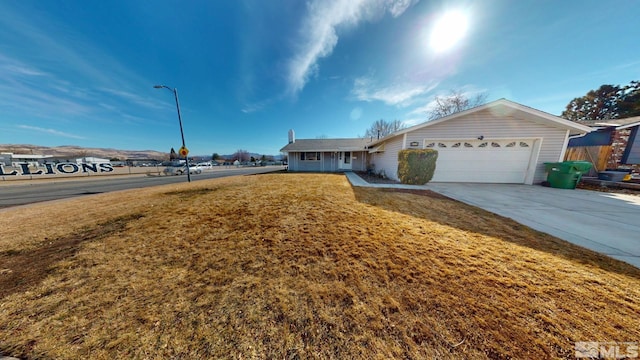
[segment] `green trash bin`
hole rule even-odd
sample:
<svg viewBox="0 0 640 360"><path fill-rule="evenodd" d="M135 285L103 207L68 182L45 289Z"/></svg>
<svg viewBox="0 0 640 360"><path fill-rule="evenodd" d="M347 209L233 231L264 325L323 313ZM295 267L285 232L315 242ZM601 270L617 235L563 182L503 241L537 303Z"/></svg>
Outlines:
<svg viewBox="0 0 640 360"><path fill-rule="evenodd" d="M572 171L576 171L581 173L582 174L589 171L592 167L592 163L587 161L565 161L560 164L564 164L569 167Z"/></svg>
<svg viewBox="0 0 640 360"><path fill-rule="evenodd" d="M548 173L547 180L552 188L570 189L575 189L583 173L587 172L591 169L592 165L590 162L584 161L564 161L566 162L545 163L545 168Z"/></svg>

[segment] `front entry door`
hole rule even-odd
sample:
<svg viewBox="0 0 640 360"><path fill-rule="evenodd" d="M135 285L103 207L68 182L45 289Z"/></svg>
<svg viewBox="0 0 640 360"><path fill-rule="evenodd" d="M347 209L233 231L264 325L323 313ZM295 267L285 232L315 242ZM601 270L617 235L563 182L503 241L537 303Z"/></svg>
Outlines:
<svg viewBox="0 0 640 360"><path fill-rule="evenodd" d="M346 151L348 152L340 152L339 155L339 168L342 169L346 170L350 170L352 169L352 165L351 161L352 159L351 152Z"/></svg>

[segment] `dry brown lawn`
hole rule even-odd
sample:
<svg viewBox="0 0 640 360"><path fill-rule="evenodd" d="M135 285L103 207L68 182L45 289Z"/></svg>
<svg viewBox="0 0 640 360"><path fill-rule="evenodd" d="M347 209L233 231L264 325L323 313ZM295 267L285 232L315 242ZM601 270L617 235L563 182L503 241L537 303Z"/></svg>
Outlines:
<svg viewBox="0 0 640 360"><path fill-rule="evenodd" d="M89 196L72 200L5 210L0 216L0 354L28 359L201 358L347 359L432 358L573 358L575 341L640 341L640 270L470 206L424 191L403 192L375 189L352 189L343 175L273 174L230 178Z"/></svg>

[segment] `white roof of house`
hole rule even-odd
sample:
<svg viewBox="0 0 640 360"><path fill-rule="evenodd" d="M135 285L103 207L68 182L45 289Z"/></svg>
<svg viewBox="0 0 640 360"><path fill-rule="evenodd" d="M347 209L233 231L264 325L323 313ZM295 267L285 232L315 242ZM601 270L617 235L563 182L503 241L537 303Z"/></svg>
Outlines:
<svg viewBox="0 0 640 360"><path fill-rule="evenodd" d="M44 159L51 158L54 156L52 155L46 155L28 154L11 154L11 156L14 159ZM10 154L11 153L4 153L6 154Z"/></svg>
<svg viewBox="0 0 640 360"><path fill-rule="evenodd" d="M308 152L339 151L362 151L366 150L367 146L372 144L371 140L367 138L350 138L346 139L296 139L294 142L287 145L280 150L282 152L300 152L304 151Z"/></svg>
<svg viewBox="0 0 640 360"><path fill-rule="evenodd" d="M640 116L635 116L637 117L633 117L618 119L599 120L581 121L580 123L587 126L594 127L614 127L618 129L623 129L632 127L640 125Z"/></svg>
<svg viewBox="0 0 640 360"><path fill-rule="evenodd" d="M553 115L521 104L505 99L501 99L486 104L453 114L434 120L425 122L414 126L397 131L381 139L372 142L369 146L374 146L391 138L419 129L448 121L481 111L490 110L502 115L511 114L516 114L524 117L532 121L569 130L571 134L579 134L591 132L593 129L587 126L558 117Z"/></svg>

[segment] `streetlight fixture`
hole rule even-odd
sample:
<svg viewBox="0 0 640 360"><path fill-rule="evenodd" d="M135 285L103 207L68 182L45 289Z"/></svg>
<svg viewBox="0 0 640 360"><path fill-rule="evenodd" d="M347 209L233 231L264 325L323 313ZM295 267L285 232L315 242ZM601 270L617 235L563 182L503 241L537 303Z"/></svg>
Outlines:
<svg viewBox="0 0 640 360"><path fill-rule="evenodd" d="M182 141L182 149L186 149L184 136L180 109L178 96L178 92L176 88L171 88L165 85L154 85L153 87L157 89L165 88L173 92L175 99L177 110L180 128L181 137ZM188 159L188 153L186 156L185 154L186 168L188 182L191 182L189 162Z"/></svg>

